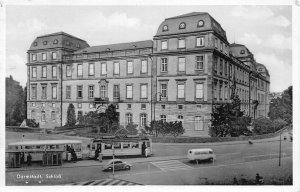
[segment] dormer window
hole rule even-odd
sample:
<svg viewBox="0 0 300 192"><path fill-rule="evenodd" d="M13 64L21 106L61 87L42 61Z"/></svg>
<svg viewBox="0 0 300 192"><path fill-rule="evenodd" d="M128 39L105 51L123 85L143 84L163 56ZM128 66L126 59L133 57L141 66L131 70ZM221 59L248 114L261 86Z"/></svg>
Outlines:
<svg viewBox="0 0 300 192"><path fill-rule="evenodd" d="M78 42L76 45L76 48L80 48L80 44Z"/></svg>
<svg viewBox="0 0 300 192"><path fill-rule="evenodd" d="M47 45L47 41L45 41L44 40L43 45Z"/></svg>
<svg viewBox="0 0 300 192"><path fill-rule="evenodd" d="M34 46L37 46L37 42L34 42Z"/></svg>
<svg viewBox="0 0 300 192"><path fill-rule="evenodd" d="M168 31L168 27L169 26L165 25L163 27L163 32L166 31Z"/></svg>
<svg viewBox="0 0 300 192"><path fill-rule="evenodd" d="M204 22L205 21L202 20L198 21L197 26L198 27L203 27L204 26Z"/></svg>
<svg viewBox="0 0 300 192"><path fill-rule="evenodd" d="M53 42L53 44L58 44L58 40L56 38Z"/></svg>
<svg viewBox="0 0 300 192"><path fill-rule="evenodd" d="M68 41L67 41L64 43L68 46L70 46L70 42Z"/></svg>
<svg viewBox="0 0 300 192"><path fill-rule="evenodd" d="M110 48L108 48L105 50L110 51Z"/></svg>
<svg viewBox="0 0 300 192"><path fill-rule="evenodd" d="M186 25L183 21L181 24L180 22L179 29L185 29L186 27Z"/></svg>
<svg viewBox="0 0 300 192"><path fill-rule="evenodd" d="M245 50L241 50L240 53L241 54L245 54Z"/></svg>

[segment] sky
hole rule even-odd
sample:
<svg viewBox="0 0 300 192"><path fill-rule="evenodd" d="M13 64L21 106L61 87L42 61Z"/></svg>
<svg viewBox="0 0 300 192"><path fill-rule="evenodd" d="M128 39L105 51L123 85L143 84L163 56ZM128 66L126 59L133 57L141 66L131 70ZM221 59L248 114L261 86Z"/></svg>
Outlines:
<svg viewBox="0 0 300 192"><path fill-rule="evenodd" d="M156 33L159 26L166 18L192 12L207 12L218 21L226 32L228 41L246 45L253 54L257 62L263 64L268 68L271 78L270 92L280 92L288 88L292 83L292 7L287 5L277 6L257 6L243 5L231 6L227 5L219 6L208 6L200 5L186 6L182 5L176 6L148 6L144 5L110 6L84 6L80 5L74 6L69 6L57 5L53 6L47 5L43 6L37 5L6 5L6 76L12 75L15 80L19 81L22 86L26 86L27 76L26 68L27 52L31 44L37 36L63 31L79 38L86 40L90 46L127 42L145 40L151 40Z"/></svg>

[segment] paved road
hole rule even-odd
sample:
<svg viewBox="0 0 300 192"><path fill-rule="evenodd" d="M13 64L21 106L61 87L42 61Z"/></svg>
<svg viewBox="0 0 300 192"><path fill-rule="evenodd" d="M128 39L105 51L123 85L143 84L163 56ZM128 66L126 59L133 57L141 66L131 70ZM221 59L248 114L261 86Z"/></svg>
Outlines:
<svg viewBox="0 0 300 192"><path fill-rule="evenodd" d="M118 171L114 176L117 178L121 178L124 180L130 179L132 183L149 184L161 184L161 182L166 182L166 184L177 184L194 183L184 179L183 183L176 179L172 180L171 178L176 177L176 173L185 173L185 175L189 175L189 173L193 173L199 169L204 169L214 170L214 168L234 166L239 166L254 162L256 167L266 161L278 162L279 141L272 141L274 142L255 143L252 145L247 144L229 145L215 145L210 147L214 149L217 156L217 160L213 162L205 162L198 164L189 162L186 158L187 149L203 147L205 144L154 144L155 158L157 158L155 161L150 158L126 159L130 162L133 162L133 168L129 171ZM46 167L44 169L10 172L6 172L6 185L56 185L80 182L98 181L112 177L112 173L102 172L102 166L93 166L77 167L75 162L74 167L60 167L56 169L50 169ZM292 157L292 142L286 141L282 141L282 153L284 157ZM167 174L167 180L159 181L154 179L163 173ZM135 178L138 175L143 176L147 175L152 177L147 179L147 181L139 181L140 177ZM209 176L220 175L219 170L214 171L216 172L210 172ZM22 178L31 175L41 178L32 178L30 179ZM177 156L177 159L168 160L169 156ZM292 163L285 165L291 167L292 167ZM164 158L164 160L159 160L159 157ZM188 179L193 179L187 176Z"/></svg>

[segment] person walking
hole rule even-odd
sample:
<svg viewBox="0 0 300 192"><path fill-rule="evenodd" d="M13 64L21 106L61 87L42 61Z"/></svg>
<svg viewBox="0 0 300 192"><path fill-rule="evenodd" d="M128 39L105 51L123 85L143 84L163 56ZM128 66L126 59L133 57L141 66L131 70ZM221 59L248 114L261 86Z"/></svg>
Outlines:
<svg viewBox="0 0 300 192"><path fill-rule="evenodd" d="M30 166L31 166L32 156L31 157L30 153L28 153L27 160L27 165Z"/></svg>

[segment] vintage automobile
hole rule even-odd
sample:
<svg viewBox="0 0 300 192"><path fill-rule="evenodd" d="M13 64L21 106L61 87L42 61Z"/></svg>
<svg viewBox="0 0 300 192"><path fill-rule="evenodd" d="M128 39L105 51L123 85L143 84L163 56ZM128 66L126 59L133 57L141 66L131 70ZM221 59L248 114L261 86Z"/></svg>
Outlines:
<svg viewBox="0 0 300 192"><path fill-rule="evenodd" d="M125 162L120 159L113 159L111 160L103 167L103 171L113 171L113 167L114 167L114 171L121 170L130 170L132 166L131 164Z"/></svg>

